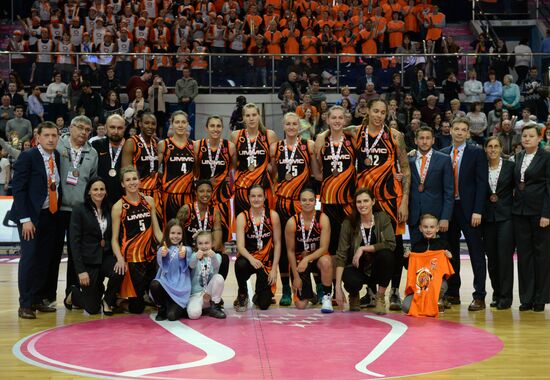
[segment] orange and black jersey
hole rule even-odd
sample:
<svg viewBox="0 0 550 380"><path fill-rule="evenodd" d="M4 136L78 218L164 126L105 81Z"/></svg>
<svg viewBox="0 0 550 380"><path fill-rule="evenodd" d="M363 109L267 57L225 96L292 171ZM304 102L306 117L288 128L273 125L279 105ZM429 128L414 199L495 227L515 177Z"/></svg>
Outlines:
<svg viewBox="0 0 550 380"><path fill-rule="evenodd" d="M245 248L253 257L261 261L266 269L271 269L274 254L273 229L273 224L270 210L265 207L265 216L261 239L263 246L259 249L255 231L250 213L250 210L243 211L245 219Z"/></svg>
<svg viewBox="0 0 550 380"><path fill-rule="evenodd" d="M269 178L267 171L267 169L269 162L269 143L267 133L259 130L256 139L257 140L254 152L249 153L245 130L244 129L239 131L236 147L237 155L237 166L235 184L237 187L244 188L249 188L253 185L262 183L265 178ZM248 167L254 166L254 170L250 171ZM250 141L251 146L255 141Z"/></svg>
<svg viewBox="0 0 550 380"><path fill-rule="evenodd" d="M194 246L194 242L193 235L198 231L203 228L200 227L204 225L204 219L206 215L203 215L200 221L197 216L195 207L197 203L191 203L186 205L189 211L189 215L187 219L183 223L184 233L183 244L189 246ZM206 230L211 231L213 230L214 223L215 209L213 205L209 205L207 211L208 213L206 225Z"/></svg>
<svg viewBox="0 0 550 380"><path fill-rule="evenodd" d="M133 142L135 147L132 159L132 163L138 172L141 181L140 188L149 190L158 188L157 178L158 166L158 150L156 138L151 138L149 146L145 147L138 135L135 135L130 138ZM151 171L150 163L151 159L154 161L153 170ZM151 158L147 152L147 148L153 156Z"/></svg>
<svg viewBox="0 0 550 380"><path fill-rule="evenodd" d="M326 137L324 145L321 150L321 168L323 176L323 180L321 186L321 202L325 204L348 204L352 201L355 190L355 151L350 136L344 135L343 143L339 158L333 160L330 144L329 136ZM334 147L334 152L337 153L338 149L337 142Z"/></svg>
<svg viewBox="0 0 550 380"><path fill-rule="evenodd" d="M282 197L297 200L302 190L310 180L310 171L311 158L309 153L307 140L301 139L297 146L297 150L292 161L287 164L284 151L284 141L277 142L276 157L277 183L275 187L275 193L278 197ZM288 147L288 157L290 158L292 154L292 147ZM288 179L286 178L289 173L292 178Z"/></svg>
<svg viewBox="0 0 550 380"><path fill-rule="evenodd" d="M398 171L397 144L391 130L385 127L382 136L374 148L373 145L377 136L369 134L367 130L368 127L363 125L359 128L358 132L356 145L357 149L357 186L369 188L378 200L383 200L401 197L402 191L400 182L394 177ZM367 158L366 154L365 141L367 134L370 151ZM368 165L364 161L368 158Z"/></svg>
<svg viewBox="0 0 550 380"><path fill-rule="evenodd" d="M165 148L163 158L163 172L161 180L162 191L166 193L184 194L188 194L192 193L193 173L195 162L193 144L190 140L183 146L178 146L171 137L165 140Z"/></svg>
<svg viewBox="0 0 550 380"><path fill-rule="evenodd" d="M300 218L300 214L294 215L292 218L294 221L296 227L295 238L295 251L298 262L302 259L302 255L306 250L304 245L304 241L302 231L304 231L306 238L309 236L308 244L309 248L307 251L308 254L312 253L320 247L321 235L322 228L320 218L321 220L322 211L315 211L313 229L309 235L309 229L311 222L310 218L309 220L304 219L305 226L302 225Z"/></svg>
<svg viewBox="0 0 550 380"><path fill-rule="evenodd" d="M212 162L210 162L210 158L208 152L208 139L203 139L199 141L199 148L197 157L198 167L198 178L201 179L215 180L213 187L213 200L215 204L229 201L233 195L231 189L229 181L229 176L231 168L231 160L228 140L223 139L221 149L213 174L212 171L211 164L214 165L214 161L216 157L218 147L211 146L212 150L211 152Z"/></svg>
<svg viewBox="0 0 550 380"><path fill-rule="evenodd" d="M121 223L120 228L120 239L121 253L127 262L147 262L155 259L155 253L153 243L154 237L152 223L152 208L143 195L140 194L140 198L138 203L131 203L124 195L122 199Z"/></svg>

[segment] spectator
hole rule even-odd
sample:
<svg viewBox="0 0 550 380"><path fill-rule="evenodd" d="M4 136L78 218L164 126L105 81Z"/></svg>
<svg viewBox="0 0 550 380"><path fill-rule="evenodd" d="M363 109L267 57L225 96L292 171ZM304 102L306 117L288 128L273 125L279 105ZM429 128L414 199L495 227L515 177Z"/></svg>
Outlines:
<svg viewBox="0 0 550 380"><path fill-rule="evenodd" d="M234 131L244 129L245 126L243 118L243 108L247 103L247 98L241 95L236 98L236 105L234 110L232 113L230 120L230 127L231 131Z"/></svg>
<svg viewBox="0 0 550 380"><path fill-rule="evenodd" d="M280 87L278 95L279 99L283 100L283 95L286 90L286 89L290 89L292 91L293 95L295 101L298 102L300 101L302 96L297 84L297 73L293 71L289 72L287 81L282 83L281 87Z"/></svg>
<svg viewBox="0 0 550 380"><path fill-rule="evenodd" d="M441 114L441 110L437 107L437 97L433 95L428 95L426 99L426 104L421 110L421 119L424 123L429 124L431 123L435 114Z"/></svg>
<svg viewBox="0 0 550 380"><path fill-rule="evenodd" d="M108 67L106 71L106 75L102 81L101 86L101 95L103 98L107 97L107 93L112 90L117 94L121 93L121 88L119 79L115 75L115 69L112 67Z"/></svg>
<svg viewBox="0 0 550 380"><path fill-rule="evenodd" d="M10 104L14 106L20 105L24 107L25 107L25 103L24 98L19 92L18 94L17 85L15 82L10 82L8 85L8 89L6 93L9 96L11 100Z"/></svg>
<svg viewBox="0 0 550 380"><path fill-rule="evenodd" d="M9 120L6 124L6 135L13 145L20 145L23 142L31 139L33 134L31 122L28 120L23 118L24 112L23 106L19 105L14 107L14 118ZM15 141L17 141L20 143L15 144Z"/></svg>
<svg viewBox="0 0 550 380"><path fill-rule="evenodd" d="M497 135L498 138L502 147L502 151L501 154L504 159L508 159L515 154L514 147L521 143L521 135L513 129L511 120L502 120L500 126L500 130Z"/></svg>
<svg viewBox="0 0 550 380"><path fill-rule="evenodd" d="M482 103L478 101L472 103L470 111L466 116L468 118L470 125L470 137L478 144L482 146L484 145L485 137L487 126L487 119L486 115L482 111Z"/></svg>
<svg viewBox="0 0 550 380"><path fill-rule="evenodd" d="M524 107L522 110L521 114L523 119L517 120L513 126L513 128L516 132L521 133L521 131L526 124L530 124L532 122L532 118L531 109L528 107Z"/></svg>
<svg viewBox="0 0 550 380"><path fill-rule="evenodd" d="M450 103L451 110L452 114L452 119L453 119L466 116L465 112L461 110L461 103L459 99L452 99Z"/></svg>
<svg viewBox="0 0 550 380"><path fill-rule="evenodd" d="M281 108L283 115L289 112L295 112L297 105L296 101L294 99L292 90L288 87L283 94L283 99L281 104Z"/></svg>
<svg viewBox="0 0 550 380"><path fill-rule="evenodd" d="M489 66L490 60L489 56L485 55L485 54L489 53L489 48L487 40L485 33L480 33L478 36L478 40L475 46L474 50L477 55L475 61L474 67L477 73L479 73L479 77L481 81L485 81L487 78L487 70Z"/></svg>
<svg viewBox="0 0 550 380"><path fill-rule="evenodd" d="M392 84L389 86L385 96L385 101L389 101L393 99L397 101L398 105L401 106L404 100L405 94L405 90L401 84L401 73L394 73L392 76Z"/></svg>
<svg viewBox="0 0 550 380"><path fill-rule="evenodd" d="M503 105L502 99L496 98L493 102L493 109L487 113L488 136L495 135L498 130L499 125L502 117Z"/></svg>
<svg viewBox="0 0 550 380"><path fill-rule="evenodd" d="M412 114L415 108L414 107L414 102L413 98L411 94L405 94L402 106L398 109L398 123L402 126L408 125L409 124L411 119L412 119Z"/></svg>
<svg viewBox="0 0 550 380"><path fill-rule="evenodd" d="M8 190L10 185L11 177L11 171L10 162L7 157L8 153L3 147L0 151L0 196L4 196L9 195Z"/></svg>
<svg viewBox="0 0 550 380"><path fill-rule="evenodd" d="M462 48L454 41L454 37L452 35L448 35L443 37L442 48L442 52L445 53L455 54L456 55L440 57L443 60L444 72L453 72L456 76L458 73L458 67L459 55L462 51Z"/></svg>
<svg viewBox="0 0 550 380"><path fill-rule="evenodd" d="M528 44L528 39L523 37L519 42L513 49L514 57L514 68L518 76L517 84L522 85L527 75L529 68L532 67L532 51Z"/></svg>
<svg viewBox="0 0 550 380"><path fill-rule="evenodd" d="M360 98L358 104L355 109L353 123L355 125L363 124L362 123L365 117L368 113L369 108L368 107L367 100L363 98Z"/></svg>
<svg viewBox="0 0 550 380"><path fill-rule="evenodd" d="M539 89L539 94L540 96L535 105L536 114L538 121L548 122L548 117L550 113L550 104L549 91L547 87L543 87Z"/></svg>
<svg viewBox="0 0 550 380"><path fill-rule="evenodd" d="M62 116L58 116L55 120L55 124L57 129L58 129L58 134L60 137L65 134L68 133L69 133L69 129L66 123L65 124L65 120Z"/></svg>
<svg viewBox="0 0 550 380"><path fill-rule="evenodd" d="M305 94L303 98L303 103L296 108L296 112L300 119L304 119L305 117L305 111L310 109L311 113L311 117L315 120L315 124L317 122L319 117L318 113L317 108L311 104L311 95L309 94Z"/></svg>
<svg viewBox="0 0 550 380"><path fill-rule="evenodd" d="M512 75L508 74L503 77L503 91L502 98L504 107L513 115L517 115L520 108L520 90L517 84L513 83L513 79Z"/></svg>
<svg viewBox="0 0 550 380"><path fill-rule="evenodd" d="M41 96L40 86L34 86L32 90L32 94L28 98L28 103L27 114L32 126L35 127L40 123L44 121L44 108Z"/></svg>
<svg viewBox="0 0 550 380"><path fill-rule="evenodd" d="M189 68L184 68L182 72L182 77L176 81L175 89L175 93L177 98L179 102L180 109L184 111L188 116L188 120L190 125L194 130L194 123L195 105L194 100L198 94L198 84L196 80L191 77Z"/></svg>
<svg viewBox="0 0 550 380"><path fill-rule="evenodd" d="M106 131L106 126L102 124L98 124L95 131L95 136L94 136L89 139L89 143L91 144L98 140L104 139L106 137L107 129Z"/></svg>
<svg viewBox="0 0 550 380"><path fill-rule="evenodd" d="M72 115L76 114L76 108L77 104L82 92L82 77L79 71L74 70L72 77L67 89L68 97L68 109L70 114Z"/></svg>
<svg viewBox="0 0 550 380"><path fill-rule="evenodd" d="M50 119L54 121L57 116L65 116L67 111L68 94L67 89L67 85L61 81L62 78L60 73L54 73L54 82L48 85L46 93L46 97L50 103L49 114Z"/></svg>
<svg viewBox="0 0 550 380"><path fill-rule="evenodd" d="M317 78L315 78L310 81L310 85L308 93L311 95L311 99L312 105L313 105L318 108L321 101L327 100L326 99L326 95L320 91L320 80Z"/></svg>
<svg viewBox="0 0 550 380"><path fill-rule="evenodd" d="M349 102L350 108L351 110L355 109L357 103L355 99L354 98L350 96L351 92L348 86L343 86L341 92L341 97L336 103L336 105L341 105L345 98Z"/></svg>
<svg viewBox="0 0 550 380"><path fill-rule="evenodd" d="M411 83L411 94L414 100L415 107L420 107L424 105L426 100L427 92L427 83L424 77L424 72L422 69L418 69L416 75L416 80Z"/></svg>
<svg viewBox="0 0 550 380"><path fill-rule="evenodd" d="M509 73L509 56L504 54L508 54L506 43L501 39L497 39L496 46L491 48L490 52L497 54L499 54L491 57L491 65L495 73L497 80L502 81L504 76Z"/></svg>
<svg viewBox="0 0 550 380"><path fill-rule="evenodd" d="M128 105L128 109L132 109L134 118L138 117L138 112L142 111L149 111L149 106L144 97L142 91L138 88L135 93L135 97L133 101Z"/></svg>
<svg viewBox="0 0 550 380"><path fill-rule="evenodd" d="M540 50L541 53L546 53L542 58L542 62L541 66L543 69L543 76L545 79L545 84L548 84L548 67L550 67L550 28L546 30L546 36L541 43Z"/></svg>
<svg viewBox="0 0 550 380"><path fill-rule="evenodd" d="M106 94L103 100L103 115L101 119L105 123L107 119L110 115L115 114L123 115L124 112L117 94L114 90L109 90Z"/></svg>
<svg viewBox="0 0 550 380"><path fill-rule="evenodd" d="M441 125L442 121L443 121L440 113L435 113L437 114L434 114L431 121L428 125L431 127L434 132L434 136L435 138L435 134L438 133L441 127Z"/></svg>
<svg viewBox="0 0 550 380"><path fill-rule="evenodd" d="M388 125L391 121L395 121L398 125L398 116L397 112L398 106L397 102L394 98L388 102L388 111L386 117L386 122ZM401 128L395 128L399 130Z"/></svg>
<svg viewBox="0 0 550 380"><path fill-rule="evenodd" d="M483 92L483 84L477 80L477 73L475 69L470 69L468 73L469 79L464 82L464 87L465 103L470 103L477 102L481 100L481 95Z"/></svg>
<svg viewBox="0 0 550 380"><path fill-rule="evenodd" d="M426 92L426 98L429 96L435 96L436 98L436 103L439 102L439 98L440 94L435 85L436 80L434 79L436 78L431 77L426 80L427 87Z"/></svg>
<svg viewBox="0 0 550 380"><path fill-rule="evenodd" d="M141 76L132 76L129 80L126 86L126 91L128 95L128 98L131 103L135 98L135 93L138 88L142 90L142 94L147 93L149 86L149 81L151 80L152 74L150 70L145 70ZM177 87L178 87L176 82L176 95L177 93Z"/></svg>
<svg viewBox="0 0 550 380"><path fill-rule="evenodd" d="M368 83L372 83L374 84L374 88L376 91L377 87L377 83L375 81L374 72L374 68L372 65L368 64L365 67L365 72L364 76L360 77L358 83L357 82L356 92L358 95L362 95L366 89Z"/></svg>
<svg viewBox="0 0 550 380"><path fill-rule="evenodd" d="M36 57L36 66L34 74L34 82L39 85L44 86L51 80L53 71L53 63L55 55L51 54L55 51L55 42L50 37L49 29L42 28L40 32L40 38L37 42L37 51L44 54L38 54Z"/></svg>
<svg viewBox="0 0 550 380"><path fill-rule="evenodd" d="M438 150L438 151L450 146L452 143L452 137L450 133L450 122L445 120L446 121L442 121L441 126L438 132L435 137L435 149Z"/></svg>
<svg viewBox="0 0 550 380"><path fill-rule="evenodd" d="M164 96L169 92L165 85L161 76L155 74L153 81L153 85L149 87L148 94L148 102L151 110L155 115L157 119L157 138L163 138L165 135L167 116L166 109L167 111L166 102Z"/></svg>
<svg viewBox="0 0 550 380"><path fill-rule="evenodd" d="M79 100L77 104L77 108L81 114L85 115L93 121L93 125L97 125L103 115L102 105L102 101L100 95L94 90L89 82L83 82L82 87L82 93Z"/></svg>
<svg viewBox="0 0 550 380"><path fill-rule="evenodd" d="M375 99L379 99L380 95L376 92L375 88L375 84L373 82L368 82L364 91L359 97L359 99L364 99L368 102Z"/></svg>
<svg viewBox="0 0 550 380"><path fill-rule="evenodd" d="M540 98L539 90L540 90L542 86L542 82L538 78L538 70L536 66L532 66L529 70L528 76L527 77L522 84L521 88L521 92L523 96L523 100L526 106L530 107L534 112L536 104Z"/></svg>
<svg viewBox="0 0 550 380"><path fill-rule="evenodd" d="M316 119L313 115L312 110L309 108L305 110L303 117L300 117L300 125L299 134L300 138L307 140L312 140L315 136L316 127L317 123Z"/></svg>
<svg viewBox="0 0 550 380"><path fill-rule="evenodd" d="M443 81L442 86L444 97L444 101L445 105L449 106L452 99L458 99L461 91L461 87L456 77L455 73L451 71L447 74L447 79Z"/></svg>
<svg viewBox="0 0 550 380"><path fill-rule="evenodd" d="M485 107L484 112L489 113L492 109L494 103L496 99L500 99L502 96L502 83L496 79L496 74L494 70L489 70L488 75L488 81L485 82L483 86L483 90L485 94L485 100L484 98Z"/></svg>

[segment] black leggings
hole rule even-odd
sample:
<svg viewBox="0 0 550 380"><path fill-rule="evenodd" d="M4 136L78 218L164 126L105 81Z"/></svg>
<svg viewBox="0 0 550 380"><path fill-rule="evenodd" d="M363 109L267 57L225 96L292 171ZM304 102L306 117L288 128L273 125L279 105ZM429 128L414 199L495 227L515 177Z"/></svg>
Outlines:
<svg viewBox="0 0 550 380"><path fill-rule="evenodd" d="M224 281L227 277L227 276L229 269L229 264L230 262L228 254L220 253L222 259L220 265L218 272L224 279Z"/></svg>
<svg viewBox="0 0 550 380"><path fill-rule="evenodd" d="M242 256L239 256L235 263L235 272L238 284L238 295L248 295L247 280L254 274L256 274L255 297L257 306L262 310L268 309L271 304L271 300L273 296L268 280L268 276L264 269L265 268L256 269L251 265L249 261Z"/></svg>
<svg viewBox="0 0 550 380"><path fill-rule="evenodd" d="M392 273L394 262L394 253L389 250L383 250L367 254L373 256L373 260L371 270L371 276L366 276L363 265L358 268L351 266L346 266L343 273L342 280L344 284L344 287L349 294L356 295L361 290L364 284L376 284L382 287L387 287L389 284L392 277Z"/></svg>
<svg viewBox="0 0 550 380"><path fill-rule="evenodd" d="M90 286L84 287L72 285L72 302L75 306L83 308L90 314L96 314L100 312L102 297L109 306L115 306L116 302L116 294L120 287L124 276L117 274L114 270L114 266L116 262L116 258L112 255L107 255L103 257L103 261L101 265L90 266L86 265L86 270L90 279ZM103 283L105 276L109 278L107 288L105 291Z"/></svg>
<svg viewBox="0 0 550 380"><path fill-rule="evenodd" d="M159 281L153 280L150 286L150 292L156 304L162 309L166 309L166 316L168 320L173 321L177 320L183 317L185 309L172 300Z"/></svg>
<svg viewBox="0 0 550 380"><path fill-rule="evenodd" d="M130 313L137 314L142 313L145 307L144 296L156 274L157 270L157 265L156 260L150 262L128 263L128 267L132 282L136 293L136 297L131 297L128 299L129 305L128 309Z"/></svg>

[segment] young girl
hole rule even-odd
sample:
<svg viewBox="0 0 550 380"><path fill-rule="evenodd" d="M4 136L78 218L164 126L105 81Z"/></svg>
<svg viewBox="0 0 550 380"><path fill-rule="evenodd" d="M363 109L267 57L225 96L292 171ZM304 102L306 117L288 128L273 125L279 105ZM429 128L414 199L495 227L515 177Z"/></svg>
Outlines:
<svg viewBox="0 0 550 380"><path fill-rule="evenodd" d="M191 270L191 296L187 308L188 315L190 319L198 319L201 315L203 309L206 309L209 316L219 319L225 319L226 315L223 310L221 298L224 287L224 278L218 272L222 258L220 254L215 253L212 249L212 233L209 231L202 231L197 234L196 241L197 251L192 253L188 263Z"/></svg>
<svg viewBox="0 0 550 380"><path fill-rule="evenodd" d="M180 319L183 315L189 301L191 286L190 275L186 256L191 253L191 248L182 245L183 234L183 230L177 219L171 219L165 227L163 241L157 253L157 260L159 269L155 278L151 283L150 290L150 294L159 308L155 319L158 321L167 320L174 321Z"/></svg>

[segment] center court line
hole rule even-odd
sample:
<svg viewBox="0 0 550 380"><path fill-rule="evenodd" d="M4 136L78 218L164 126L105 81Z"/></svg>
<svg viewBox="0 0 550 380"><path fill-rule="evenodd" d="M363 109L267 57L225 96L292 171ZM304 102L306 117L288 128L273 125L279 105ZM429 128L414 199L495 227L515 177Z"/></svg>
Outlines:
<svg viewBox="0 0 550 380"><path fill-rule="evenodd" d="M364 316L368 318L391 325L391 330L374 348L363 360L356 364L355 369L360 372L375 377L385 377L385 375L370 371L367 367L374 362L381 356L407 331L408 327L403 323L389 318L374 316Z"/></svg>
<svg viewBox="0 0 550 380"><path fill-rule="evenodd" d="M206 336L183 323L170 321L154 321L156 315L152 314L150 316L153 321L178 338L192 345L206 353L206 357L196 361L165 366L156 367L152 367L136 370L128 371L120 373L121 376L137 377L157 373L182 369L191 368L219 363L231 359L235 356L235 352L230 348Z"/></svg>

